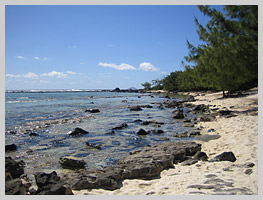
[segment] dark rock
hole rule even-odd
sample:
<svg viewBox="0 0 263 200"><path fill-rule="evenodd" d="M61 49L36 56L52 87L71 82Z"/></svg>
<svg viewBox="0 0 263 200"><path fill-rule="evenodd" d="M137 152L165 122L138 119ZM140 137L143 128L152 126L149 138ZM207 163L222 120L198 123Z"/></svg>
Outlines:
<svg viewBox="0 0 263 200"><path fill-rule="evenodd" d="M165 107L170 108L174 108L182 106L182 103L184 102L174 101L176 100L172 101L170 101L164 102L165 106Z"/></svg>
<svg viewBox="0 0 263 200"><path fill-rule="evenodd" d="M197 152L196 153L193 157L193 159L204 161L207 161L208 159L208 157L206 153L204 152L199 151Z"/></svg>
<svg viewBox="0 0 263 200"><path fill-rule="evenodd" d="M114 135L115 133L115 131L114 130L111 130L111 131L104 134L110 135Z"/></svg>
<svg viewBox="0 0 263 200"><path fill-rule="evenodd" d="M25 163L22 161L18 162L14 161L11 157L5 157L5 173L9 173L10 176L5 176L10 178L11 175L12 179L18 178L24 173L24 169L23 168L25 167L23 167Z"/></svg>
<svg viewBox="0 0 263 200"><path fill-rule="evenodd" d="M5 185L5 195L25 195L26 193L26 189L23 185L21 180L17 178L6 182Z"/></svg>
<svg viewBox="0 0 263 200"><path fill-rule="evenodd" d="M187 123L191 122L191 119L186 119L182 122Z"/></svg>
<svg viewBox="0 0 263 200"><path fill-rule="evenodd" d="M208 161L210 162L225 161L235 162L236 160L236 158L234 154L232 153L234 152L225 152L221 153L220 155L218 155L214 158Z"/></svg>
<svg viewBox="0 0 263 200"><path fill-rule="evenodd" d="M116 88L111 92L120 92L121 91L120 88L116 87L118 88Z"/></svg>
<svg viewBox="0 0 263 200"><path fill-rule="evenodd" d="M162 130L149 130L148 133L151 134L160 134L165 132Z"/></svg>
<svg viewBox="0 0 263 200"><path fill-rule="evenodd" d="M126 104L127 100L123 100L120 102L125 102Z"/></svg>
<svg viewBox="0 0 263 200"><path fill-rule="evenodd" d="M86 145L89 147L94 148L100 150L101 150L101 146L99 145L90 144L89 142L86 142Z"/></svg>
<svg viewBox="0 0 263 200"><path fill-rule="evenodd" d="M209 110L209 106L202 104L198 105L192 110L200 112L205 112Z"/></svg>
<svg viewBox="0 0 263 200"><path fill-rule="evenodd" d="M134 120L134 122L139 123L143 122L142 121L141 119L136 119L138 120Z"/></svg>
<svg viewBox="0 0 263 200"><path fill-rule="evenodd" d="M140 123L143 125L148 125L152 122L148 121L144 121Z"/></svg>
<svg viewBox="0 0 263 200"><path fill-rule="evenodd" d="M130 111L141 111L142 110L140 106L132 106L134 107L130 107Z"/></svg>
<svg viewBox="0 0 263 200"><path fill-rule="evenodd" d="M71 195L73 194L71 188L59 177L55 171L53 171L53 172L49 174L41 172L37 172L34 176L35 176L37 187L38 185L38 191L37 189L36 194L41 195Z"/></svg>
<svg viewBox="0 0 263 200"><path fill-rule="evenodd" d="M16 151L17 150L17 146L15 144L11 144L9 145L5 145L5 152L12 151Z"/></svg>
<svg viewBox="0 0 263 200"><path fill-rule="evenodd" d="M115 126L117 127L112 128L112 130L119 130L127 127L129 126L125 123L123 123L119 126Z"/></svg>
<svg viewBox="0 0 263 200"><path fill-rule="evenodd" d="M73 169L77 168L75 169L81 168L85 168L86 163L85 162L85 161L74 157L70 157L70 156L68 157L64 157L60 158L59 163L61 164L63 168L69 168Z"/></svg>
<svg viewBox="0 0 263 200"><path fill-rule="evenodd" d="M33 132L28 135L30 136L40 136L36 133Z"/></svg>
<svg viewBox="0 0 263 200"><path fill-rule="evenodd" d="M85 112L94 113L99 113L101 111L98 109L86 109Z"/></svg>
<svg viewBox="0 0 263 200"><path fill-rule="evenodd" d="M178 119L183 119L184 117L183 110L179 109L178 111L177 109L175 116L174 114L173 118Z"/></svg>
<svg viewBox="0 0 263 200"><path fill-rule="evenodd" d="M75 136L79 135L88 134L89 132L77 127L78 128L76 128L71 132L68 133L69 136Z"/></svg>
<svg viewBox="0 0 263 200"><path fill-rule="evenodd" d="M154 178L159 176L161 171L167 168L174 167L174 163L176 163L184 160L185 156L193 156L196 152L201 150L201 145L194 142L167 142L151 147L146 147L139 151L134 152L122 159L114 166L106 167L101 170L93 170L83 171L79 173L68 175L65 177L72 186L72 188L77 190L86 189L100 188L110 190L114 190L120 188L121 182L124 179L140 178L141 179L149 179Z"/></svg>
<svg viewBox="0 0 263 200"><path fill-rule="evenodd" d="M215 120L215 117L212 115L204 115L200 117L200 121L203 122L210 122Z"/></svg>
<svg viewBox="0 0 263 200"><path fill-rule="evenodd" d="M215 132L215 129L212 128L207 131L209 132Z"/></svg>
<svg viewBox="0 0 263 200"><path fill-rule="evenodd" d="M8 133L15 135L17 134L17 131L11 131Z"/></svg>
<svg viewBox="0 0 263 200"><path fill-rule="evenodd" d="M249 175L253 173L253 169L249 168L250 169L247 169L243 172L248 175Z"/></svg>
<svg viewBox="0 0 263 200"><path fill-rule="evenodd" d="M145 129L140 129L137 133L139 135L147 135L149 133L144 130Z"/></svg>

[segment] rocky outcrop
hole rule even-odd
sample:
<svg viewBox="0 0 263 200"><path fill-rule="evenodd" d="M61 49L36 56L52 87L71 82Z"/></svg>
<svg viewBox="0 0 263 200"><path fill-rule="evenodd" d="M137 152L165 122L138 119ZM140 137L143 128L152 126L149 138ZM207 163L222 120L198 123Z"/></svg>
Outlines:
<svg viewBox="0 0 263 200"><path fill-rule="evenodd" d="M146 147L140 151L130 152L131 154L122 159L115 165L103 168L102 170L95 170L83 171L77 174L64 175L67 182L71 184L72 188L76 190L87 189L100 188L104 189L113 190L117 189L121 187L121 182L125 179L131 179L135 178L150 179L159 176L161 171L168 168L174 167L174 164L185 160L185 157L190 156L194 156L197 152L201 150L201 145L194 142L167 142L151 147Z"/></svg>
<svg viewBox="0 0 263 200"><path fill-rule="evenodd" d="M85 162L85 161L74 157L68 156L69 157L64 157L60 158L59 162L62 166L64 168L77 169L81 168L85 168L86 163Z"/></svg>
<svg viewBox="0 0 263 200"><path fill-rule="evenodd" d="M147 135L149 133L144 130L145 129L140 129L137 133L139 135Z"/></svg>
<svg viewBox="0 0 263 200"><path fill-rule="evenodd" d="M41 172L37 172L34 176L35 176L36 183L38 187L36 194L41 195L73 195L72 191L69 185L64 182L57 174L54 170L53 172L49 174Z"/></svg>

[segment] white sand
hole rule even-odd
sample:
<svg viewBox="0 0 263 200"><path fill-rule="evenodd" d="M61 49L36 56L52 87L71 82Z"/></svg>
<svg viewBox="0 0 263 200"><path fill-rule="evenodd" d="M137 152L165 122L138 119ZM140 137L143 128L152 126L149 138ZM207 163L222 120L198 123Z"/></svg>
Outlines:
<svg viewBox="0 0 263 200"><path fill-rule="evenodd" d="M74 194L91 195L177 195L200 194L231 194L231 192L236 192L236 194L258 194L258 160L257 156L258 150L258 115L257 111L258 103L258 97L257 88L250 91L250 95L245 97L222 99L222 93L213 93L196 96L197 101L192 103L197 104L215 105L221 109L225 107L231 110L239 111L238 116L229 118L221 117L217 117L215 122L201 122L195 126L204 126L200 134L220 135L220 139L211 140L208 142L196 141L202 144L202 151L206 152L210 159L219 154L226 151L232 151L235 155L237 159L234 163L226 161L220 162L208 162L202 161L190 166L181 166L181 164L177 164L174 169L164 170L161 174L161 178L152 180L142 180L136 179L123 181L123 187L117 190L111 191L99 189L74 191ZM253 163L256 165L248 168L243 165L247 163ZM214 187L219 187L223 185L221 191L215 189ZM207 188L198 189L197 185L201 185ZM215 132L207 132L211 128L215 129ZM249 174L245 173L246 170L252 172Z"/></svg>

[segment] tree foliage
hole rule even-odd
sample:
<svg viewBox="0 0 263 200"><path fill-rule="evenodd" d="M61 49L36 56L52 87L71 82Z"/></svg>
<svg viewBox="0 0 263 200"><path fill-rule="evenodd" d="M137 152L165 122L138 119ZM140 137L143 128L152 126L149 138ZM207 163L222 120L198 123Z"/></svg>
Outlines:
<svg viewBox="0 0 263 200"><path fill-rule="evenodd" d="M199 10L205 15L210 16L210 21L204 26L200 24L197 18L194 19L197 27L197 32L201 43L197 46L192 45L188 40L187 44L189 51L189 55L185 57L185 61L192 64L192 66L185 66L185 70L173 72L163 79L163 85L164 89L173 91L178 90L182 91L189 90L196 90L211 89L218 90L227 91L230 93L235 90L257 85L258 75L258 6L252 5L231 5L227 6L224 6L224 14L217 10L208 6L198 6Z"/></svg>

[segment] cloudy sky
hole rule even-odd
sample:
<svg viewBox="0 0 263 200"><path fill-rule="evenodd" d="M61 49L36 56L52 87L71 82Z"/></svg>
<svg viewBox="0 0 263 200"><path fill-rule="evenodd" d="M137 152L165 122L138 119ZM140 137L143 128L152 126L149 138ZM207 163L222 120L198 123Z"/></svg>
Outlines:
<svg viewBox="0 0 263 200"><path fill-rule="evenodd" d="M208 19L200 12L196 6L73 6L6 6L5 55L5 77L6 89L111 89L117 87L124 89L131 87L142 88L141 83L155 79L161 78L176 70L184 70L180 63L188 53L186 42L187 39L194 44L198 44L198 37L194 20L195 15L201 23L206 23Z"/></svg>

